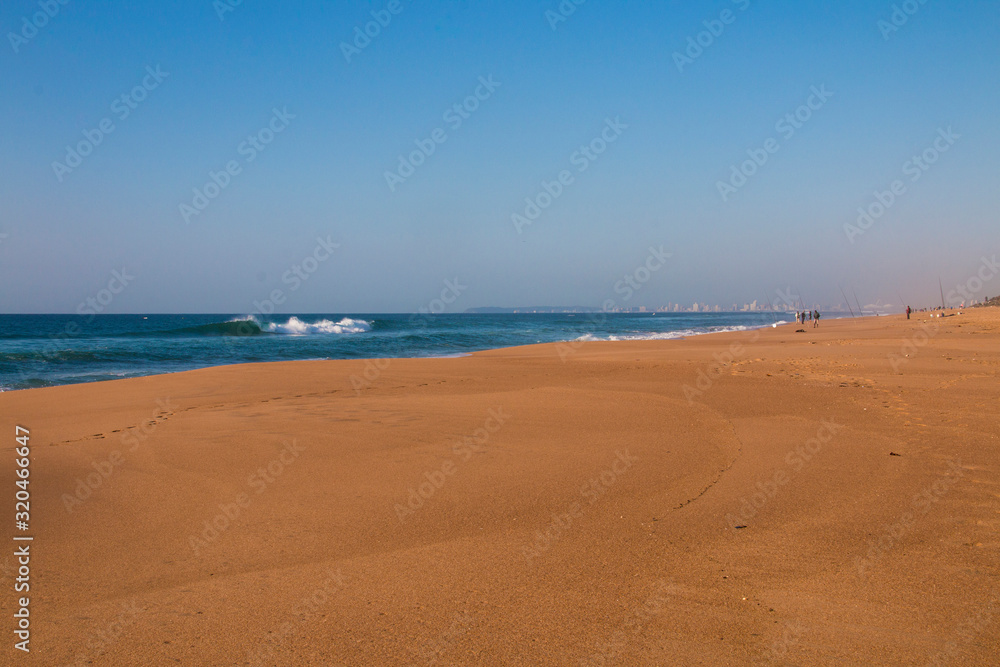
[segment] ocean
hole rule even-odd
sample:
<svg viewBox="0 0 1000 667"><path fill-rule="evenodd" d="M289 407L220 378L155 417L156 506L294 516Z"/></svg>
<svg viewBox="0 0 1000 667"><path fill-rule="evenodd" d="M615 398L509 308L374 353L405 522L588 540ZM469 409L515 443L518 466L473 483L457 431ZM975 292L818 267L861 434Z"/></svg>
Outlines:
<svg viewBox="0 0 1000 667"><path fill-rule="evenodd" d="M792 314L761 312L611 314L598 312L545 314L306 314L263 317L216 314L170 315L0 315L0 391L118 379L222 365L283 360L455 356L481 350L538 343L583 340L630 340L679 338L713 332L746 330L791 320Z"/></svg>

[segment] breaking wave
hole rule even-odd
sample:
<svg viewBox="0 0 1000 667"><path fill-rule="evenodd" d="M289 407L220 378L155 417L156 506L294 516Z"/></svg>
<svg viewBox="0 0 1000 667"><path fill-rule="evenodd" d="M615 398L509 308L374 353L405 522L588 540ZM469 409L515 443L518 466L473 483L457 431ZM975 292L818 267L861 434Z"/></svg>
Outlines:
<svg viewBox="0 0 1000 667"><path fill-rule="evenodd" d="M745 331L759 327L750 327L742 325L736 326L724 326L710 327L703 329L688 329L664 332L656 332L609 335L602 337L587 333L573 340L582 342L599 341L627 341L650 340L665 340L680 339L688 337L713 333L720 333ZM786 323L782 321L777 324Z"/></svg>
<svg viewBox="0 0 1000 667"><path fill-rule="evenodd" d="M305 322L294 316L284 323L269 322L262 325L264 332L301 335L310 334L349 334L366 332L371 330L372 323L361 319L343 318L336 322L326 319L315 322Z"/></svg>

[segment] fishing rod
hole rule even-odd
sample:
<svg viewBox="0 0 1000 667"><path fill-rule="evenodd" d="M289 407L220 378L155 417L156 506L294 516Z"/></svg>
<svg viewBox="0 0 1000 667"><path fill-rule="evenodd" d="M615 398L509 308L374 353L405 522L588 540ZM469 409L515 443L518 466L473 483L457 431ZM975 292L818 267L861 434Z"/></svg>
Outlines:
<svg viewBox="0 0 1000 667"><path fill-rule="evenodd" d="M856 305L858 305L859 309L860 316L863 317L863 310L856 294L856 290L852 287L852 291L854 295L856 301Z"/></svg>
<svg viewBox="0 0 1000 667"><path fill-rule="evenodd" d="M765 290L765 299L769 306L769 311L771 312L773 323L777 324L777 318L774 313L774 309L772 304L769 298L767 290Z"/></svg>
<svg viewBox="0 0 1000 667"><path fill-rule="evenodd" d="M838 283L838 288L841 292L844 299L851 313L853 319L855 316L848 299L847 299L846 295L843 290Z"/></svg>
<svg viewBox="0 0 1000 667"><path fill-rule="evenodd" d="M900 301L901 308L903 308L903 312L908 307L900 293L898 289L897 290L897 295Z"/></svg>

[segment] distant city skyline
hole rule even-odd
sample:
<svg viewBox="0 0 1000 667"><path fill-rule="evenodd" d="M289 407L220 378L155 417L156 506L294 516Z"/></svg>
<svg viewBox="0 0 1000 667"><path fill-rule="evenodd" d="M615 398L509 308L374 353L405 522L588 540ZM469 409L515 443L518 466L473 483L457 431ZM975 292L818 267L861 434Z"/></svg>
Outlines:
<svg viewBox="0 0 1000 667"><path fill-rule="evenodd" d="M753 301L748 303L725 306L703 302L697 302L687 305L669 302L664 306L649 307L645 306L619 307L602 311L610 313L668 313L672 312L701 313L767 312L784 313L819 310L823 312L846 313L858 313L858 304L849 306L844 303L829 305L816 303L794 307L782 307L776 304L769 305ZM488 307L470 308L465 312L477 312L500 311L518 313L555 313L601 312L602 308L592 307L558 307L521 306L517 307ZM913 308L932 308L936 306L927 304L894 304L869 303L859 305L864 312L890 313L902 311L909 305ZM974 300L965 305L970 306L980 304L981 300Z"/></svg>

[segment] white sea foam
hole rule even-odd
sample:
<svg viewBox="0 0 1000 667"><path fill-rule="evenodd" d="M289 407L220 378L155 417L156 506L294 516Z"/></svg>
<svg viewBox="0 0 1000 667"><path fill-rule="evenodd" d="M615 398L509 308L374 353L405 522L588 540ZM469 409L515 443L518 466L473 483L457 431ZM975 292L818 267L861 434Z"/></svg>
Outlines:
<svg viewBox="0 0 1000 667"><path fill-rule="evenodd" d="M665 340L680 339L693 336L706 334L745 331L759 327L750 327L742 325L727 327L721 326L698 330L690 329L662 332L637 333L616 335L612 334L602 338L589 333L575 339L575 341L589 342L594 341L625 341L648 340Z"/></svg>
<svg viewBox="0 0 1000 667"><path fill-rule="evenodd" d="M288 321L282 324L270 322L262 325L262 329L269 332L301 335L308 334L346 334L368 332L371 328L371 322L359 319L344 318L336 322L326 319L311 323L303 321L293 315Z"/></svg>

